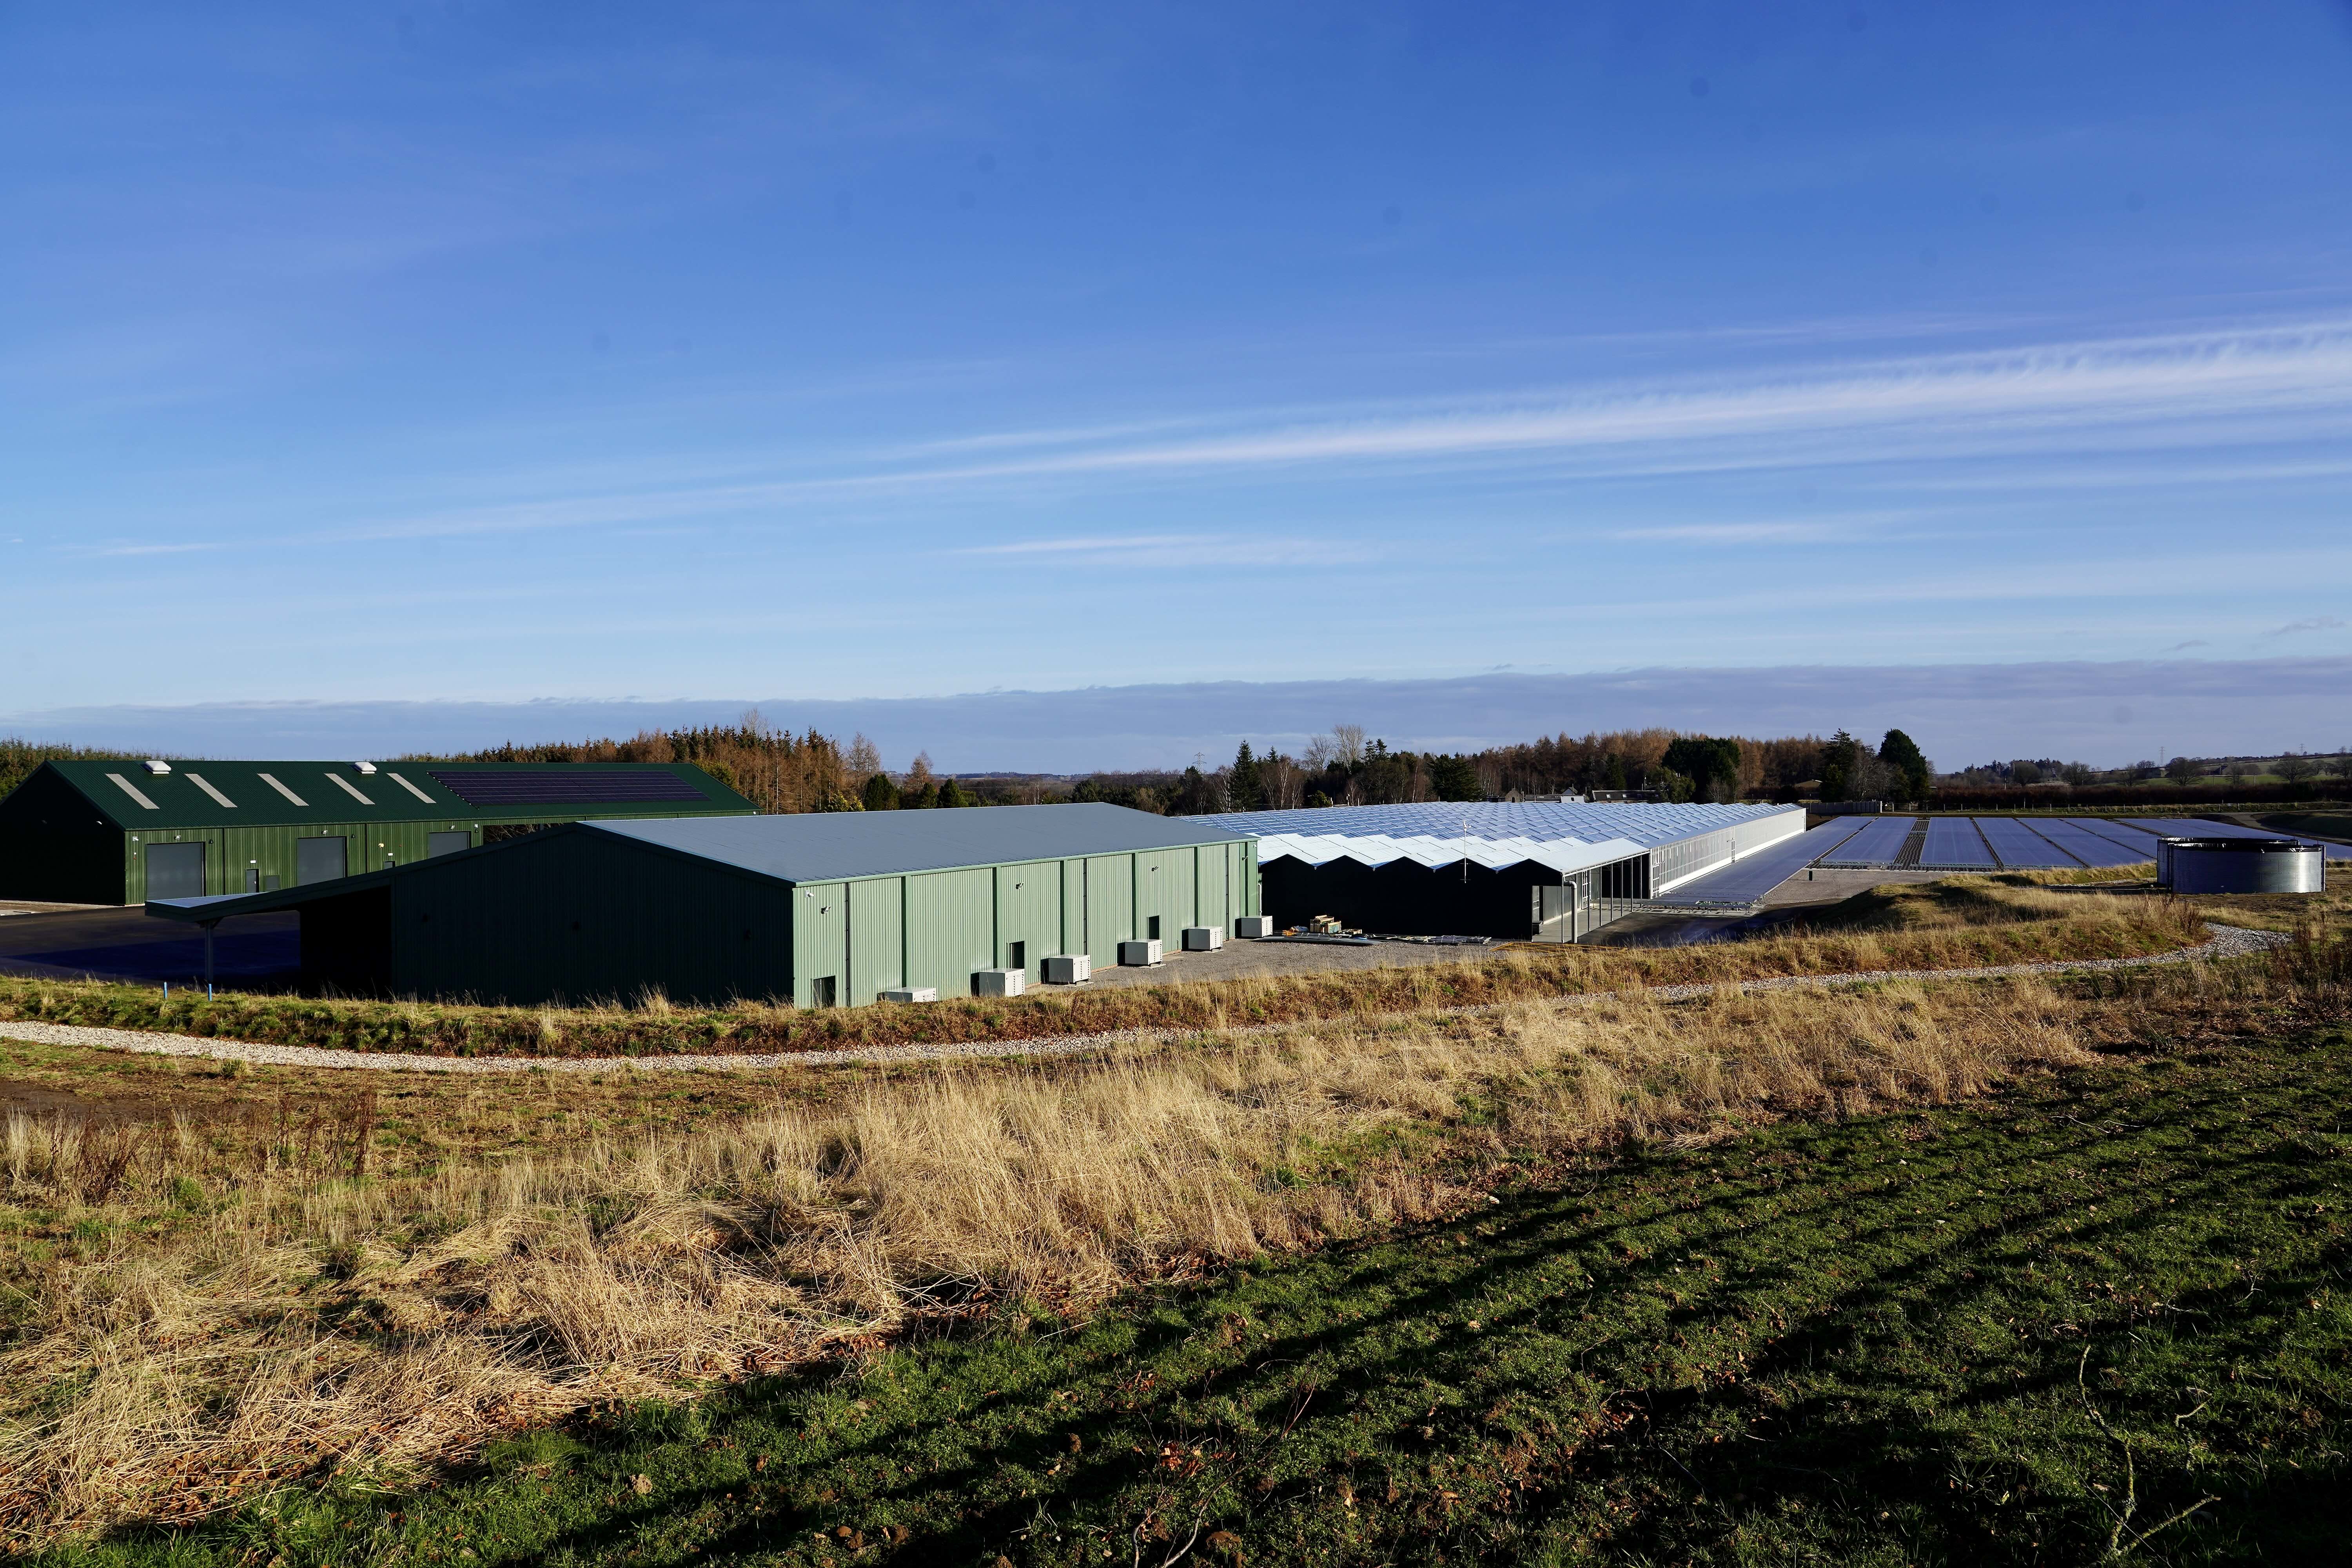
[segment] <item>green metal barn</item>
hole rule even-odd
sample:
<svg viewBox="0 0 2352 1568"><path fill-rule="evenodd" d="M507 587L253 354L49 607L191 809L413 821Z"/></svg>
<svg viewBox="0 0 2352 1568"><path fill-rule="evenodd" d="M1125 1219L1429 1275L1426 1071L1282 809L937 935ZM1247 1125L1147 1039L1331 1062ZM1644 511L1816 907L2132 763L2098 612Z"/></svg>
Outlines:
<svg viewBox="0 0 2352 1568"><path fill-rule="evenodd" d="M348 992L524 1005L633 998L650 989L688 1003L786 997L802 1007L874 1003L886 989L933 986L943 996L970 994L980 972L1017 970L1034 984L1048 956L1081 953L1108 966L1121 941L1158 937L1172 953L1185 927L1223 926L1259 910L1254 837L1103 804L581 823L497 845L369 873L336 885L236 897L151 902L150 913L194 923L286 908L300 910L305 983Z"/></svg>
<svg viewBox="0 0 2352 1568"><path fill-rule="evenodd" d="M129 904L156 899L269 891L322 882L480 846L506 835L585 818L749 814L753 804L689 764L67 761L46 763L0 802L0 897L70 903Z"/></svg>

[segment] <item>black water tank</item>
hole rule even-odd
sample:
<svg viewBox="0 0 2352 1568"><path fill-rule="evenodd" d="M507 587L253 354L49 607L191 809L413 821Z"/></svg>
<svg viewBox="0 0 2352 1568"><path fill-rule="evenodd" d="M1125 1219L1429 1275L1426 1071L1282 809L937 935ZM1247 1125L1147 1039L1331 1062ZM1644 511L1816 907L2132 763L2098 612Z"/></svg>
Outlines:
<svg viewBox="0 0 2352 1568"><path fill-rule="evenodd" d="M2261 893L2315 893L2324 889L2325 854L2321 846L2292 839L2235 837L2173 837L2159 840L2157 879L2180 894Z"/></svg>

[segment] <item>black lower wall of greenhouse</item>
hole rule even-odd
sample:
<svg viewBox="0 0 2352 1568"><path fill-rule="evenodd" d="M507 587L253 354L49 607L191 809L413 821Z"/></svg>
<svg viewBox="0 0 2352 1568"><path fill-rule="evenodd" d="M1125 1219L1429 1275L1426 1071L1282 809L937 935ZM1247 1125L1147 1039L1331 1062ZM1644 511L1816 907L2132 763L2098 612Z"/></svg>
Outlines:
<svg viewBox="0 0 2352 1568"><path fill-rule="evenodd" d="M1530 888L1560 885L1559 874L1531 861L1496 870L1474 865L1431 868L1409 860L1375 868L1349 859L1334 860L1315 868L1284 857L1261 865L1263 908L1280 930L1328 914L1351 929L1402 935L1481 935L1502 940L1527 941L1533 930Z"/></svg>

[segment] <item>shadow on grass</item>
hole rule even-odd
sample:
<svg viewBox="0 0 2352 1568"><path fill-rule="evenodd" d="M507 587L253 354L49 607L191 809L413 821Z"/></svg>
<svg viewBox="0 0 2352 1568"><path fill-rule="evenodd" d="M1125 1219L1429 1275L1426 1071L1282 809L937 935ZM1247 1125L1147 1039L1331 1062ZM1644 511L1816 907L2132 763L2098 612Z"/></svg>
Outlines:
<svg viewBox="0 0 2352 1568"><path fill-rule="evenodd" d="M2180 1558L2309 1560L2333 1542L2347 1461L2332 1439L2347 1412L2345 1104L2352 1050L2241 1050L2020 1090L2004 1104L1832 1126L1790 1125L1700 1152L1636 1158L1542 1189L1507 1193L1486 1213L1119 1302L1095 1321L910 1346L852 1372L765 1381L688 1409L642 1410L584 1424L575 1450L527 1445L439 1490L394 1499L284 1497L187 1536L123 1535L88 1552L100 1560L355 1562L1156 1563L1191 1539L1196 1557L1255 1563L1650 1561L2040 1562L2100 1555L2128 1498L2133 1535L2211 1498L2146 1544Z"/></svg>

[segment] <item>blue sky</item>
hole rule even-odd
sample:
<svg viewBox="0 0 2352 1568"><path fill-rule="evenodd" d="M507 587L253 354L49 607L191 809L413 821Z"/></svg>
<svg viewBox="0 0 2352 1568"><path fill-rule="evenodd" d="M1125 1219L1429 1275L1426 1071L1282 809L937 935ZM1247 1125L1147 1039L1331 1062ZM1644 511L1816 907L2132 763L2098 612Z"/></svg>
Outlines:
<svg viewBox="0 0 2352 1568"><path fill-rule="evenodd" d="M2352 10L2341 5L519 6L470 1L403 7L0 7L0 561L11 608L0 644L0 716L85 733L114 705L883 700L1143 684L1573 677L1631 668L1966 667L1997 696L2002 666L2173 659L2242 661L2250 690L2278 660L2352 658ZM2295 736L2252 704L2172 743L2214 750L2341 742L2352 705L2340 686ZM1547 687L1509 731L1584 727L1577 702ZM2113 723L2074 751L2125 761L2165 742ZM1199 705L1165 739L1190 755Z"/></svg>

